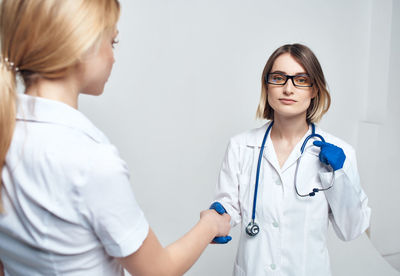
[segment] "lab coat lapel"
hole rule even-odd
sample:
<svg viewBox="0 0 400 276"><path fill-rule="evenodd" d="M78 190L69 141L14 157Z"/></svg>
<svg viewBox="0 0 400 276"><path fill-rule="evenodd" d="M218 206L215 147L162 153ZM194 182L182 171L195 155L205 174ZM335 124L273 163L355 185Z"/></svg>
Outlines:
<svg viewBox="0 0 400 276"><path fill-rule="evenodd" d="M296 163L299 158L300 158L301 154L300 150L304 139L301 139L296 145L290 154L288 158L285 162L281 170L283 174L283 172L284 172L295 163Z"/></svg>
<svg viewBox="0 0 400 276"><path fill-rule="evenodd" d="M266 131L271 121L268 121L268 122L259 128L255 129L253 133L251 134L246 142L248 146L253 148L258 151L257 152L257 162L258 160L259 152L261 148L262 141L264 137ZM268 161L275 169L278 173L280 170L279 165L272 142L270 137L270 133L269 132L266 142L263 153L263 158L262 162Z"/></svg>
<svg viewBox="0 0 400 276"><path fill-rule="evenodd" d="M263 158L267 160L275 169L278 173L279 172L281 171L277 157L272 141L270 137L270 133L269 132L265 146L265 148L263 154Z"/></svg>
<svg viewBox="0 0 400 276"><path fill-rule="evenodd" d="M295 164L301 155L300 150L303 143L306 137L312 133L311 126L309 126L309 130L296 145L289 156L282 168L280 168L276 153L269 133L265 146L263 154L263 159L269 162L274 168L277 172L282 173ZM259 128L255 130L254 134L250 136L252 137L247 141L247 146L253 147L260 150L261 144L266 130L270 122L267 122L266 124ZM312 154L318 157L319 152L318 148L313 146L312 143L315 139L310 139L305 149L304 154ZM319 133L319 128L316 128L316 133Z"/></svg>

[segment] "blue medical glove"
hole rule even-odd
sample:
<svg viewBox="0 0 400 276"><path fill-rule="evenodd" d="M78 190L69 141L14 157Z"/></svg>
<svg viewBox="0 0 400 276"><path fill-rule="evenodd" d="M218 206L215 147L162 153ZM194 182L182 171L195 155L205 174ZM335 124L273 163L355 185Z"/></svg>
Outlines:
<svg viewBox="0 0 400 276"><path fill-rule="evenodd" d="M330 165L333 169L335 171L342 168L346 157L342 149L342 148L336 146L332 144L320 141L315 141L312 143L316 146L320 147L321 149L319 156L320 161L325 164Z"/></svg>
<svg viewBox="0 0 400 276"><path fill-rule="evenodd" d="M226 211L224 207L218 202L213 202L209 209L213 209L217 211L218 213L222 215L222 214L226 213ZM231 236L227 236L223 237L215 237L213 240L214 243L223 244L227 243L232 239Z"/></svg>

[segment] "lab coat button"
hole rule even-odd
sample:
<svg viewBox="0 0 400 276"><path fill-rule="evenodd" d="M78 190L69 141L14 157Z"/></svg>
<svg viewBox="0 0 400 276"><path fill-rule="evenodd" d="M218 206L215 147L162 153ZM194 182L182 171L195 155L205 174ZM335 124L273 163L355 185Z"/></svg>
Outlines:
<svg viewBox="0 0 400 276"><path fill-rule="evenodd" d="M279 226L279 225L276 221L271 224L276 228L280 227Z"/></svg>
<svg viewBox="0 0 400 276"><path fill-rule="evenodd" d="M279 180L281 179L276 179L275 182L276 185L280 185L283 183Z"/></svg>
<svg viewBox="0 0 400 276"><path fill-rule="evenodd" d="M271 264L270 267L273 271L274 270L276 269L276 265L275 264Z"/></svg>

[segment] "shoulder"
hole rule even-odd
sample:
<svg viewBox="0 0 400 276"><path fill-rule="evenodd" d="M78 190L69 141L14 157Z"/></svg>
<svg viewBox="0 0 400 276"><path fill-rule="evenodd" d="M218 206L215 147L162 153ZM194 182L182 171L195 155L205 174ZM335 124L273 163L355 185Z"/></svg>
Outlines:
<svg viewBox="0 0 400 276"><path fill-rule="evenodd" d="M268 126L269 126L269 122L260 127L248 130L238 134L230 138L230 144L240 147L256 147L261 145L262 141Z"/></svg>
<svg viewBox="0 0 400 276"><path fill-rule="evenodd" d="M93 144L90 153L90 160L91 172L96 174L98 178L99 177L112 177L118 174L122 174L128 176L128 171L126 163L120 156L119 152L115 146L111 144Z"/></svg>
<svg viewBox="0 0 400 276"><path fill-rule="evenodd" d="M81 132L72 130L66 130L65 128L60 130L62 135L57 135L58 140L48 142L44 147L44 152L43 156L46 160L53 168L53 172L63 175L63 177L70 179L72 184L92 182L89 180L97 177L97 179L108 176L108 178L117 173L127 174L127 170L125 162L121 159L118 151L115 146L109 143L102 143L94 140L90 137ZM78 176L81 181L76 181Z"/></svg>

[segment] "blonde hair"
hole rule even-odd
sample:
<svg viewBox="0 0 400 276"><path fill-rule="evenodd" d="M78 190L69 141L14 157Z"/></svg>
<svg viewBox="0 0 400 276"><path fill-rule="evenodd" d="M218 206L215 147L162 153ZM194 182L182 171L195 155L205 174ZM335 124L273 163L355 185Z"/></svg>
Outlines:
<svg viewBox="0 0 400 276"><path fill-rule="evenodd" d="M63 77L78 63L83 55L100 39L104 32L114 27L119 19L120 7L119 0L2 0L0 7L0 35L1 43L0 68L0 174L5 164L5 158L11 142L15 124L16 108L16 78L19 73L27 87L40 78L53 79ZM0 177L0 210L2 210L1 197L2 181Z"/></svg>
<svg viewBox="0 0 400 276"><path fill-rule="evenodd" d="M313 85L312 89L315 89L316 95L311 101L310 105L307 111L306 119L308 123L318 122L328 110L330 106L331 100L330 96L322 69L318 60L312 51L307 46L300 44L288 44L280 47L270 56L263 70L261 81L262 85L260 101L258 107L256 115L256 118L274 120L274 111L268 102L268 85L266 82L266 76L271 70L276 59L281 55L287 53L291 55L296 61L302 65L313 81Z"/></svg>

